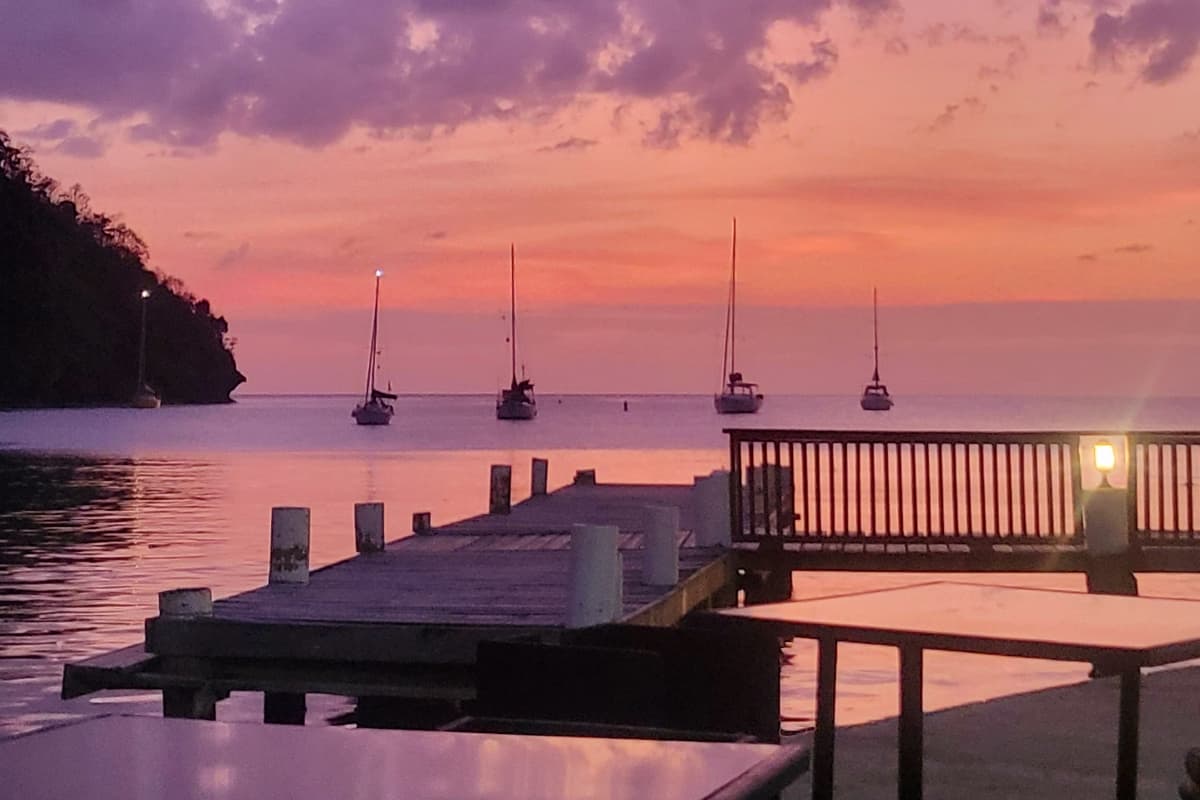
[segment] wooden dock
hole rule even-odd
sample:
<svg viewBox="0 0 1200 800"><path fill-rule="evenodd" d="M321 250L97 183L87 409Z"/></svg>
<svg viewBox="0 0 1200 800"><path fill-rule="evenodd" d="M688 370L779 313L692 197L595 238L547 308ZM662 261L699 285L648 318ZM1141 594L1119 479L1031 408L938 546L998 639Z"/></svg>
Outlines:
<svg viewBox="0 0 1200 800"><path fill-rule="evenodd" d="M734 553L722 547L696 547L691 530L690 485L575 485L517 503L508 514L485 514L390 542L381 552L365 553L313 571L306 583L275 583L213 602L211 616L158 616L147 620L145 644L65 667L63 697L74 697L104 688L163 689L165 713L171 716L213 717L216 702L232 691L262 691L293 709L282 717L303 716L303 694L318 692L352 696L464 700L474 697L473 667L480 643L514 641L558 644L565 631L572 524L617 525L623 572L623 607L616 622L647 626L672 626L693 609L736 600ZM642 539L646 505L674 506L680 510L679 581L673 586L650 586L642 581Z"/></svg>

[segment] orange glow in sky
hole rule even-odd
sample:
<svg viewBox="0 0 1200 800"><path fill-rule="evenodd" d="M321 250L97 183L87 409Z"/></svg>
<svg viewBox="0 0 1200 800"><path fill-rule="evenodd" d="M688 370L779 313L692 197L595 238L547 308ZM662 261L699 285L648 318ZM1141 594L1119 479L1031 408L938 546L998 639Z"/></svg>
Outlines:
<svg viewBox="0 0 1200 800"><path fill-rule="evenodd" d="M1192 0L1001 0L975 3L868 0L800 0L790 3L627 3L516 3L489 45L483 11L423 13L420 3L344 4L335 20L318 18L316 2L196 2L187 38L149 10L143 22L192 61L167 90L147 75L172 68L171 53L154 50L114 88L13 78L15 68L42 69L24 44L0 60L0 121L62 185L81 183L99 210L118 215L148 242L153 266L180 278L229 320L246 391L358 391L365 362L375 268L384 267L383 364L401 391L491 391L503 375L508 244L516 242L522 359L544 391L711 391L718 379L732 216L739 218L740 365L770 392L856 392L870 373L870 296L879 287L884 376L898 393L997 392L1194 394L1200 392L1200 105L1200 6ZM32 7L23 23L43 49L74 38L69 22ZM142 29L109 18L111 48ZM105 55L67 48L88 68L103 69ZM382 33L395 24L403 52Z"/></svg>

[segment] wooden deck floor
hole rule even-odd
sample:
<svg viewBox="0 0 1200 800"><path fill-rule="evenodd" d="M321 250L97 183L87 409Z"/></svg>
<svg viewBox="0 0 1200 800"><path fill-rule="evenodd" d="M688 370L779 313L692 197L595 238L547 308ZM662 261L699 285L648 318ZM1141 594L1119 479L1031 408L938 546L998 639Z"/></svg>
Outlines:
<svg viewBox="0 0 1200 800"><path fill-rule="evenodd" d="M622 621L668 626L733 583L733 555L721 548L698 548L687 530L680 531L680 582L672 587L649 586L642 581L642 529L645 504L675 505L688 525L689 486L603 485L574 485L517 504L508 515L482 515L389 543L382 553L360 555L312 572L308 584L271 584L215 602L212 617L193 619L154 618L147 621L147 651L160 655L211 658L283 658L352 660L395 663L468 662L478 641L499 636L558 632L563 626L568 600L570 529L575 522L618 525L624 572Z"/></svg>

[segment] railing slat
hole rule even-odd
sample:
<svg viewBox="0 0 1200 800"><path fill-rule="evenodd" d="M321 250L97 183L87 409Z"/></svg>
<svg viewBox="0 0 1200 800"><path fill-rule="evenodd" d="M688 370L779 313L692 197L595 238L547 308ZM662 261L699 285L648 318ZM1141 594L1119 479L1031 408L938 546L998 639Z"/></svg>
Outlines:
<svg viewBox="0 0 1200 800"><path fill-rule="evenodd" d="M1187 530L1190 534L1194 534L1196 530L1195 522L1193 514L1193 500L1194 488L1192 462L1192 452L1193 446L1190 444L1185 444L1186 462L1186 481L1185 485L1187 496Z"/></svg>
<svg viewBox="0 0 1200 800"><path fill-rule="evenodd" d="M1158 508L1158 525L1157 530L1162 531L1166 531L1165 512L1164 471L1164 460L1163 447L1162 443L1156 443L1157 459Z"/></svg>
<svg viewBox="0 0 1200 800"><path fill-rule="evenodd" d="M1180 504L1178 495L1179 479L1178 463L1177 459L1178 447L1175 443L1170 445L1171 459L1171 468L1170 472L1171 480L1171 492L1172 530L1177 533L1181 531L1180 518Z"/></svg>
<svg viewBox="0 0 1200 800"><path fill-rule="evenodd" d="M920 535L917 492L916 444L910 442L909 446L911 482L910 489L912 530L914 535Z"/></svg>
<svg viewBox="0 0 1200 800"><path fill-rule="evenodd" d="M815 520L816 528L819 533L823 533L822 518L821 485L821 480L823 472L821 461L821 449L822 441L815 442L814 453L815 506Z"/></svg>

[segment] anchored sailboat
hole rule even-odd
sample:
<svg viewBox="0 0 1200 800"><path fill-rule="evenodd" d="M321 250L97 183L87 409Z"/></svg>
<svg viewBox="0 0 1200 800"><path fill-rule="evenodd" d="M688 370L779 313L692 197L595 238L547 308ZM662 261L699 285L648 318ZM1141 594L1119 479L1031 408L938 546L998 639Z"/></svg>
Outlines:
<svg viewBox="0 0 1200 800"><path fill-rule="evenodd" d="M370 351L366 387L363 401L356 406L351 413L358 425L387 425L394 414L394 407L387 401L396 399L397 395L379 390L375 388L375 374L377 370L378 340L378 319L380 288L380 281L383 275L383 270L375 270L376 282L374 307Z"/></svg>
<svg viewBox="0 0 1200 800"><path fill-rule="evenodd" d="M141 301L141 326L139 344L139 354L137 387L131 400L131 407L145 409L154 409L160 407L160 399L158 395L145 381L145 366L146 358L145 354L146 336L146 304L151 292L147 290L142 290L140 295Z"/></svg>
<svg viewBox="0 0 1200 800"><path fill-rule="evenodd" d="M736 370L735 361L736 327L736 220L734 217L731 257L731 274L728 299L722 372L722 377L726 382L721 393L714 396L714 403L717 413L723 414L744 413L755 413L761 407L764 397L758 390L757 384L746 382L741 373Z"/></svg>
<svg viewBox="0 0 1200 800"><path fill-rule="evenodd" d="M871 383L867 385L864 389L860 403L862 410L879 411L885 411L891 409L893 405L893 401L889 394L886 385L880 383L878 361L878 335L877 312L877 290L873 290L873 320L874 342L874 370Z"/></svg>
<svg viewBox="0 0 1200 800"><path fill-rule="evenodd" d="M509 337L512 365L512 374L510 387L501 391L496 403L496 417L501 420L531 420L537 416L537 409L532 382L525 377L523 369L521 379L517 380L516 363L515 282L515 244L510 249L510 322L511 328Z"/></svg>

